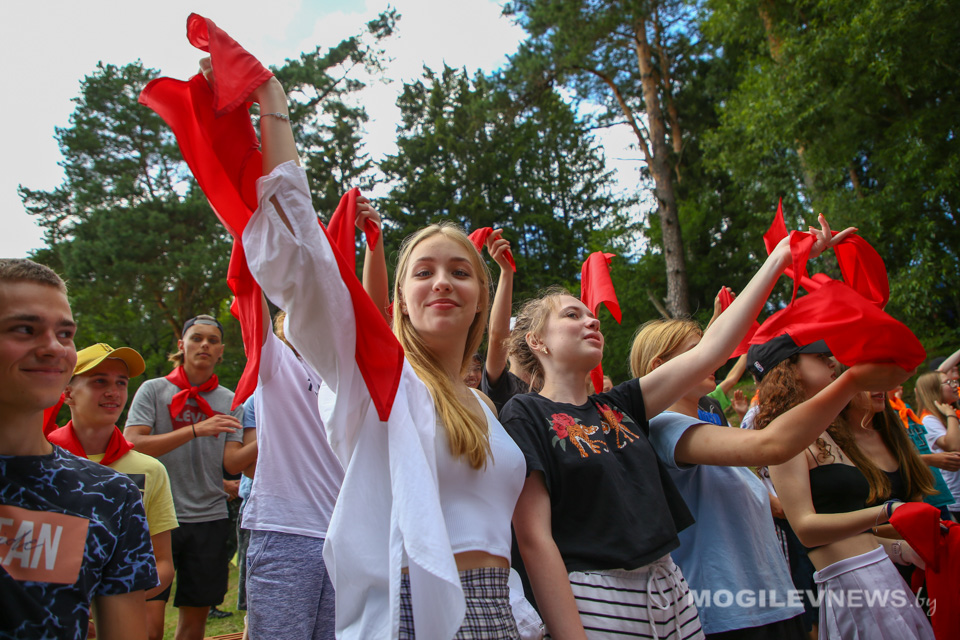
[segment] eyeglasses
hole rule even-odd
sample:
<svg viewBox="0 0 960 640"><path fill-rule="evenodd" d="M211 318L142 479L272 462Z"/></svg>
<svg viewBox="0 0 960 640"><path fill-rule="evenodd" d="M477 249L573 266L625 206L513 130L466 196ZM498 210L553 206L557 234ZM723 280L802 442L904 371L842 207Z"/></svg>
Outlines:
<svg viewBox="0 0 960 640"><path fill-rule="evenodd" d="M958 380L945 380L941 383L954 388L958 388Z"/></svg>

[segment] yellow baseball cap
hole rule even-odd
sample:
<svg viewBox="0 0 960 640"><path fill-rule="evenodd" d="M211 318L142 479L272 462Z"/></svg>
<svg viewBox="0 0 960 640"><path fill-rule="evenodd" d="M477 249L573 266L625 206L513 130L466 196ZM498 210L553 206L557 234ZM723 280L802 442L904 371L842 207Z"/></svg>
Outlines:
<svg viewBox="0 0 960 640"><path fill-rule="evenodd" d="M127 347L113 348L109 345L104 343L98 343L77 352L77 362L74 372L74 376L90 371L99 365L104 360L110 358L120 359L126 363L130 377L140 376L145 370L145 363L141 355L136 351Z"/></svg>

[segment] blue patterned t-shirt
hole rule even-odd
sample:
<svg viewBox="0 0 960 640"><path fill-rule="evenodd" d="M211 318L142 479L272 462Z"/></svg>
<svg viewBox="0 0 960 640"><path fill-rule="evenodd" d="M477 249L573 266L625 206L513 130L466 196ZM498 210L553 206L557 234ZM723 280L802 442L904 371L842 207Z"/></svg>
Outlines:
<svg viewBox="0 0 960 640"><path fill-rule="evenodd" d="M86 638L91 599L97 596L106 596L153 588L159 581L140 493L133 481L109 468L75 456L55 446L52 454L41 456L0 456L0 601L4 612L0 616L0 637L22 639Z"/></svg>

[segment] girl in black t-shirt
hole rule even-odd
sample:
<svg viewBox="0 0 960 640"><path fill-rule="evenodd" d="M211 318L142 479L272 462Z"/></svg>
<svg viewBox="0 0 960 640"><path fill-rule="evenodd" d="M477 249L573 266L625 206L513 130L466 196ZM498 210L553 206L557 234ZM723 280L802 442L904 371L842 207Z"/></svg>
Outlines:
<svg viewBox="0 0 960 640"><path fill-rule="evenodd" d="M540 393L517 396L504 407L501 421L525 453L528 473L513 519L519 547L544 621L555 637L597 637L621 637L625 633L665 636L676 630L681 638L702 637L699 621L682 576L667 554L678 545L676 534L693 520L647 439L648 419L666 409L723 364L746 333L780 274L792 262L787 239L778 245L742 293L710 329L699 344L643 377L622 383L609 392L589 396L582 381L601 360L604 343L597 318L581 301L558 289L524 305L511 338L511 353L531 375L531 384L543 383ZM811 257L843 239L848 231L833 237L823 217Z"/></svg>

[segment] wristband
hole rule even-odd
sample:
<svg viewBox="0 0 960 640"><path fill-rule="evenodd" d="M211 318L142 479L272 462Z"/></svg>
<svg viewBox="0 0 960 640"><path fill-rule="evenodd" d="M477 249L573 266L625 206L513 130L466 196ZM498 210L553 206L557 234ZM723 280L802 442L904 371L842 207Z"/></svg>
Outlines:
<svg viewBox="0 0 960 640"><path fill-rule="evenodd" d="M197 438L196 430L195 428L195 424L191 424L192 427L194 439Z"/></svg>

